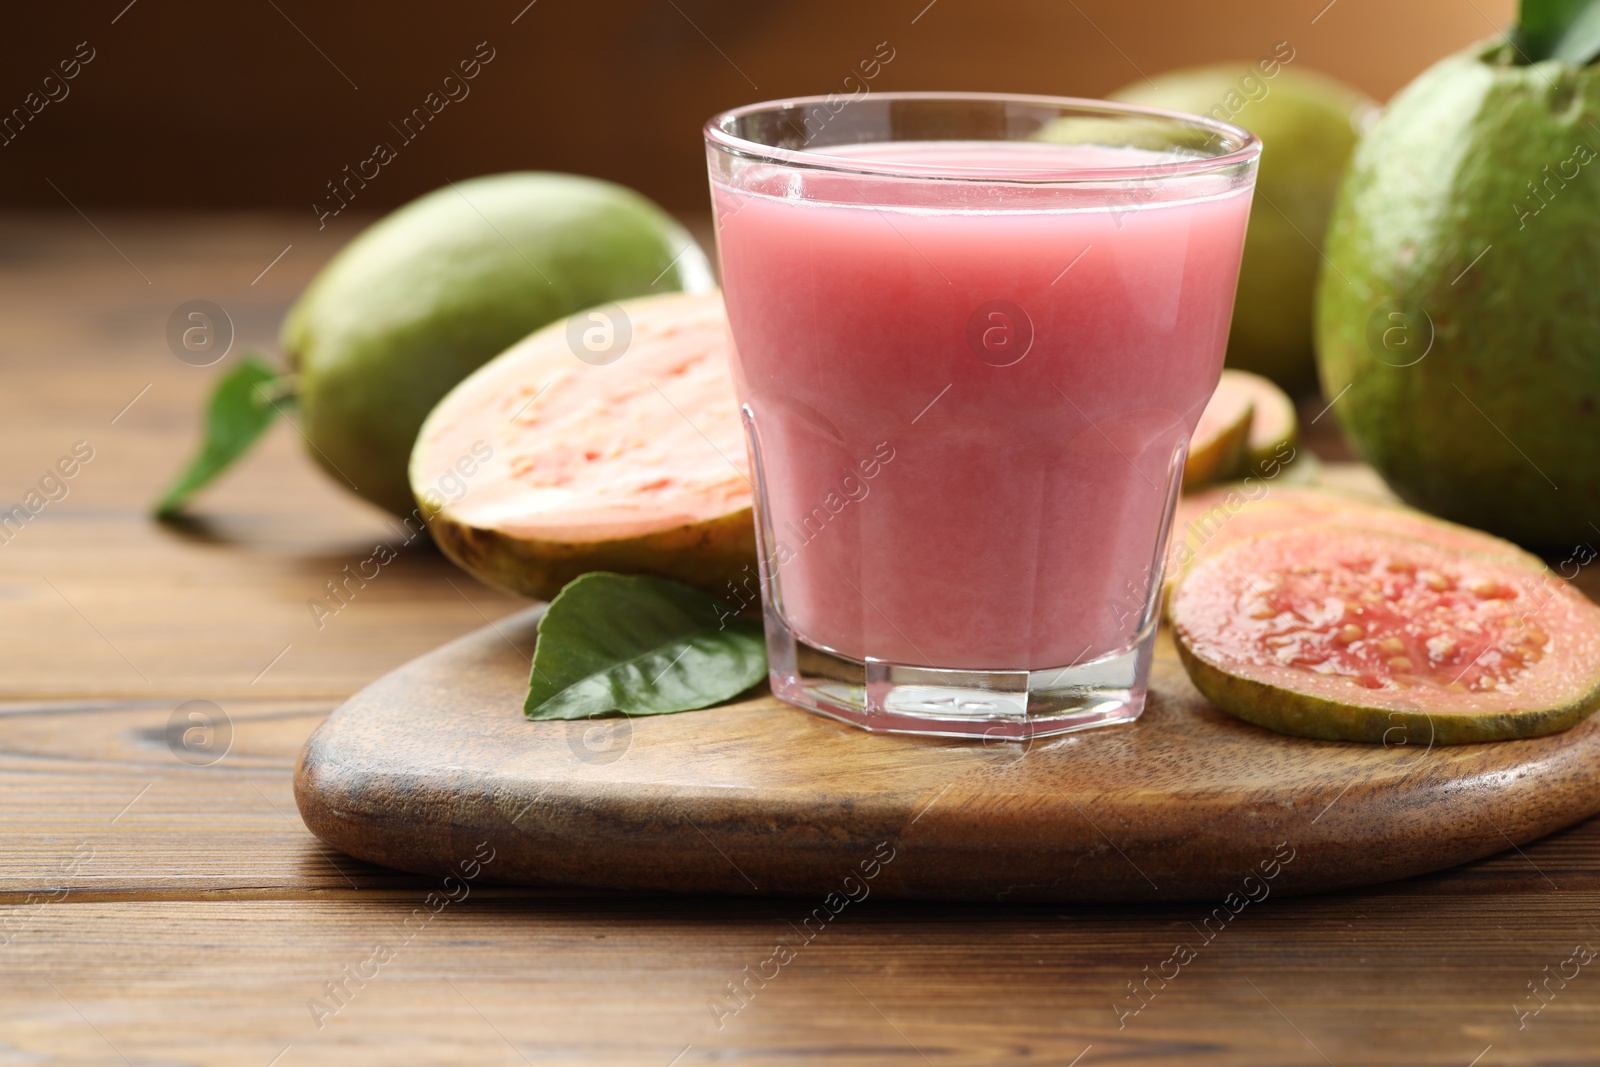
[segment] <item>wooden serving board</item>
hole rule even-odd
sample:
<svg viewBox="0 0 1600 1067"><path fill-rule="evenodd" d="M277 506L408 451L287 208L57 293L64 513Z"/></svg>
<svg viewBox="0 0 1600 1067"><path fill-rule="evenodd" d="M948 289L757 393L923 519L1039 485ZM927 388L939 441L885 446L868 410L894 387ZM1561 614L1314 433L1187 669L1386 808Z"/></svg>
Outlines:
<svg viewBox="0 0 1600 1067"><path fill-rule="evenodd" d="M535 607L422 656L364 689L335 712L308 741L297 768L295 792L304 821L323 840L354 857L410 871L446 876L492 853L483 875L503 881L641 890L818 895L869 892L888 897L1020 901L1229 900L1357 886L1434 871L1509 849L1600 811L1600 715L1551 738L1428 749L1295 740L1240 722L1215 709L1191 687L1168 644L1157 655L1148 707L1140 721L1023 744L971 742L869 733L785 705L765 692L726 707L684 714L575 723L526 721L521 712L539 608Z"/></svg>

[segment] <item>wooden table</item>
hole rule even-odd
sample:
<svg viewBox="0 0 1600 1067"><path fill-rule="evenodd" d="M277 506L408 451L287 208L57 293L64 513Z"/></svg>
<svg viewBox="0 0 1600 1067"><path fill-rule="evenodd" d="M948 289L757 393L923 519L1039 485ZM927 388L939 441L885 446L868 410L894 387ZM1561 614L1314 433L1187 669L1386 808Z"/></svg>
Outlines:
<svg viewBox="0 0 1600 1067"><path fill-rule="evenodd" d="M1452 872L1369 891L1253 904L1207 945L1196 931L1206 907L1074 908L853 904L736 1010L727 984L745 982L816 901L637 897L496 887L480 877L465 898L438 908L438 883L333 856L304 830L289 795L292 761L311 728L353 690L410 657L518 607L425 550L408 549L320 631L305 604L328 578L390 536L382 516L345 496L309 464L288 425L209 496L186 528L152 524L144 509L190 448L199 400L216 372L185 366L166 350L165 319L181 301L205 297L229 310L243 346L271 344L282 309L349 231L316 232L299 219L100 217L77 217L0 219L0 504L19 498L80 439L95 452L68 487L0 551L0 1064L617 1064L663 1067L730 1060L758 1064L1436 1064L1450 1067L1600 1062L1600 967L1569 962L1577 945L1600 947L1600 825L1594 822ZM164 741L174 709L189 700L213 701L232 723L232 750L210 767L182 763ZM1173 978L1169 961L1178 942L1200 946Z"/></svg>

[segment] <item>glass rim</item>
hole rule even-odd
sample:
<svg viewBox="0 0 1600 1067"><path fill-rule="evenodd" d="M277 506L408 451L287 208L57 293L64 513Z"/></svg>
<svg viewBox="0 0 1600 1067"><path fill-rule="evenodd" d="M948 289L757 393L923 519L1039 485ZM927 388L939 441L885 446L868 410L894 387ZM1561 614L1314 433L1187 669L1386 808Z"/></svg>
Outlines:
<svg viewBox="0 0 1600 1067"><path fill-rule="evenodd" d="M1236 144L1226 152L1210 157L1178 158L1136 165L1007 171L991 167L933 166L835 156L805 149L782 148L739 136L726 129L738 120L761 113L828 105L838 94L789 97L754 103L719 112L706 121L702 129L706 144L735 155L798 168L869 177L897 177L921 180L974 181L1048 185L1115 180L1160 180L1210 174L1257 160L1262 150L1262 141L1244 128L1206 116L1115 101L1075 97L1002 93L923 91L871 92L846 102L837 115L856 102L877 101L971 102L1024 105L1079 113L1085 117L1147 117L1178 127L1199 128ZM873 143L895 143L888 139Z"/></svg>

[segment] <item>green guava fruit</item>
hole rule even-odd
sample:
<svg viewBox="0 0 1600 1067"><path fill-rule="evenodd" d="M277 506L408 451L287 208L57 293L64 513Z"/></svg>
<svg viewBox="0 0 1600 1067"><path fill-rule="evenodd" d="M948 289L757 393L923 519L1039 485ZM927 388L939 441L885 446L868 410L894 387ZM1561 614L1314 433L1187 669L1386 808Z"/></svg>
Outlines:
<svg viewBox="0 0 1600 1067"><path fill-rule="evenodd" d="M720 292L646 297L582 313L544 328L476 370L447 394L420 428L410 462L410 483L438 547L451 559L489 585L547 600L578 575L597 570L660 576L700 586L741 607L757 603L759 574L744 435L730 370L727 322ZM611 344L586 349L586 330Z"/></svg>
<svg viewBox="0 0 1600 1067"><path fill-rule="evenodd" d="M1269 377L1293 396L1311 391L1315 385L1312 327L1317 272L1321 264L1319 250L1344 168L1357 141L1359 124L1375 105L1359 92L1327 76L1268 60L1189 68L1157 76L1154 85L1141 79L1112 95L1115 100L1218 118L1247 129L1264 142L1243 256L1226 357L1227 365Z"/></svg>
<svg viewBox="0 0 1600 1067"><path fill-rule="evenodd" d="M1535 736L1567 729L1600 707L1600 610L1562 579L1516 555L1514 549L1483 554L1392 531L1355 526L1311 525L1241 538L1206 556L1179 582L1167 610L1180 657L1196 687L1217 706L1246 721L1283 733L1319 739L1427 746Z"/></svg>
<svg viewBox="0 0 1600 1067"><path fill-rule="evenodd" d="M648 293L707 288L713 283L708 263L688 233L652 202L620 185L575 175L524 172L496 175L459 182L413 201L366 229L327 265L288 314L281 340L296 374L301 427L315 461L362 497L398 515L410 514L415 507L407 478L407 461L423 419L450 388L483 363L540 327L582 308Z"/></svg>
<svg viewBox="0 0 1600 1067"><path fill-rule="evenodd" d="M1476 47L1434 65L1398 94L1358 148L1330 226L1318 307L1318 356L1323 388L1353 444L1404 500L1435 513L1540 548L1568 547L1592 536L1600 514L1600 168L1594 146L1600 145L1600 71L1555 60L1520 66L1515 48L1501 42Z"/></svg>

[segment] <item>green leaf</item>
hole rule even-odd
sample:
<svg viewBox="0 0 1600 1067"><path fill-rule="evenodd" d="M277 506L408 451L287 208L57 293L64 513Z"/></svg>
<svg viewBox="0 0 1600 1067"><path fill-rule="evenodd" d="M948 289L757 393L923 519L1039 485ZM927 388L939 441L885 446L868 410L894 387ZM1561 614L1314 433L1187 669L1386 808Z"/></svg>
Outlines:
<svg viewBox="0 0 1600 1067"><path fill-rule="evenodd" d="M274 369L253 355L247 355L238 366L221 379L211 396L201 450L156 504L155 511L158 517L168 517L182 508L193 495L210 482L244 453L272 423L278 413L272 386L278 383L278 374Z"/></svg>
<svg viewBox="0 0 1600 1067"><path fill-rule="evenodd" d="M525 713L529 719L582 719L617 711L627 715L651 715L706 708L735 696L766 678L767 666L761 624L740 617L710 594L684 584L660 578L591 571L568 583L550 604L539 625Z"/></svg>
<svg viewBox="0 0 1600 1067"><path fill-rule="evenodd" d="M1553 58L1577 66L1586 66L1600 56L1600 0L1522 0L1516 37L1518 49L1529 63Z"/></svg>

